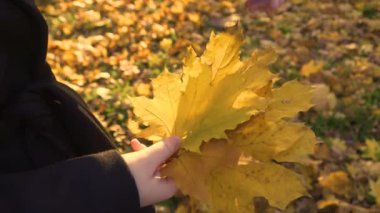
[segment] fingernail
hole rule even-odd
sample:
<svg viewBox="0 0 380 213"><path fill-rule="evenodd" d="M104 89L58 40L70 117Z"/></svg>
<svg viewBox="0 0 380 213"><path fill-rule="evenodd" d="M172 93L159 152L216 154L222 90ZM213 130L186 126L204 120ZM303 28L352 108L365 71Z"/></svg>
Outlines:
<svg viewBox="0 0 380 213"><path fill-rule="evenodd" d="M133 143L140 144L140 143L137 139L133 139L129 142L132 144Z"/></svg>

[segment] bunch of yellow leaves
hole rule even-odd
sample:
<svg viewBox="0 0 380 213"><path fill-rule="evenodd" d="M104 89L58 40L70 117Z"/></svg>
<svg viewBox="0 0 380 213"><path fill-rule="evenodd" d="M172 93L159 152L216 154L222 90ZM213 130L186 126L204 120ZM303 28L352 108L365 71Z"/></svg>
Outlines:
<svg viewBox="0 0 380 213"><path fill-rule="evenodd" d="M198 200L207 202L210 212L253 212L253 197L265 197L273 207L285 208L289 202L307 194L301 176L279 164L283 162L305 163L312 150L316 139L312 131L301 123L290 121L300 111L307 111L311 106L311 88L294 81L286 83L281 88L273 89L273 83L278 77L269 71L268 65L276 60L274 51L266 51L253 54L248 60L241 61L240 54L242 39L241 33L221 33L217 35L212 34L206 49L201 57L197 57L196 53L190 48L188 57L184 60L183 73L170 73L166 71L151 81L155 98L139 97L131 98L135 113L141 120L150 125L138 135L155 140L175 135L182 138L182 147L177 156L172 158L160 174L173 178L182 192Z"/></svg>

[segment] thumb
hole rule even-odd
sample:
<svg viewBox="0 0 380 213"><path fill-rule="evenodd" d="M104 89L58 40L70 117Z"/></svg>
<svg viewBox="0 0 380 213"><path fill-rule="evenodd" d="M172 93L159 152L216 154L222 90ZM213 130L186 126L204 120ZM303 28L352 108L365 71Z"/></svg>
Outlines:
<svg viewBox="0 0 380 213"><path fill-rule="evenodd" d="M145 149L146 147L144 144L140 143L141 142L137 139L133 139L132 141L131 139L130 145L135 152L138 151Z"/></svg>
<svg viewBox="0 0 380 213"><path fill-rule="evenodd" d="M171 156L175 153L177 152L180 147L180 138L175 136L174 137L170 137L165 139L162 141L156 143L144 150L150 157L149 157L155 168L156 168L164 163Z"/></svg>

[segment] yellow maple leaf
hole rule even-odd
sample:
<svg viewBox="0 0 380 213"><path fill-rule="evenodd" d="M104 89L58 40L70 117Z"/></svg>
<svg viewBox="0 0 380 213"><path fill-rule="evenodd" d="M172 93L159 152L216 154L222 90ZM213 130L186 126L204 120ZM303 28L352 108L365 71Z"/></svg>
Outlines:
<svg viewBox="0 0 380 213"><path fill-rule="evenodd" d="M182 147L177 156L170 160L161 171L162 175L173 178L184 194L207 203L211 212L253 212L252 199L256 197L266 197L272 207L283 208L291 201L301 196L307 195L302 177L296 173L273 161L303 163L308 162L308 155L312 153L316 139L314 133L302 123L293 122L288 119L296 116L298 112L308 110L311 106L312 89L295 81L287 82L280 88L273 89L273 83L276 76L270 73L267 67L276 57L273 51L256 52L246 61L240 61L239 53L242 42L241 34L222 33L217 35L212 34L204 54L200 58L190 49L189 56L185 58L183 72L179 74L166 71L152 81L154 98L139 97L131 98L135 114L150 126L141 132L147 138L159 138L175 135L182 137Z"/></svg>
<svg viewBox="0 0 380 213"><path fill-rule="evenodd" d="M257 116L253 116L249 121L240 125L234 130L228 132L230 143L233 144L256 159L262 161L270 161L274 159L283 162L298 162L303 163L308 161L308 155L314 150L315 138L314 133L304 125L300 123L289 122L282 120L275 122L266 122L264 113Z"/></svg>
<svg viewBox="0 0 380 213"><path fill-rule="evenodd" d="M163 175L172 177L183 193L208 203L210 208L211 212L253 212L252 197L263 197L267 198L272 206L284 209L289 202L301 196L307 195L301 176L281 166L271 162L265 162L252 161L244 165L238 165L240 152L231 145L224 141L220 140L203 144L201 153L194 153L187 151L180 153L180 156L169 163L161 172Z"/></svg>
<svg viewBox="0 0 380 213"><path fill-rule="evenodd" d="M233 168L223 168L213 173L209 181L210 195L211 193L210 205L211 212L224 212L229 213L254 212L252 201L252 197L263 197L267 198L271 206L283 209L294 199L307 195L307 192L301 180L301 176L294 172L279 165L272 163L267 163L254 162L243 166L237 166Z"/></svg>
<svg viewBox="0 0 380 213"><path fill-rule="evenodd" d="M313 91L311 87L307 86L295 81L291 81L285 83L282 87L273 90L273 96L268 106L265 116L267 121L275 121L284 118L290 118L295 116L301 111L306 111L312 107L311 103Z"/></svg>
<svg viewBox="0 0 380 213"><path fill-rule="evenodd" d="M135 114L150 125L160 126L155 133L159 136L164 137L172 135L180 136L183 140L183 148L192 151L199 152L199 148L202 142L214 138L218 139L226 138L225 130L232 129L263 109L266 105L263 101L259 104L242 104L249 100L254 100L254 94L264 87L276 77L266 67L275 59L274 51L268 51L256 54L250 60L240 61L239 50L241 43L240 34L223 33L216 36L212 35L208 46L202 57L197 57L194 51L190 49L189 55L185 60L182 75L165 72L153 81L154 99L144 97L130 98L133 105Z"/></svg>
<svg viewBox="0 0 380 213"><path fill-rule="evenodd" d="M307 77L315 73L317 73L321 71L324 65L322 62L317 62L313 60L310 60L306 65L305 63L301 69L301 75Z"/></svg>
<svg viewBox="0 0 380 213"><path fill-rule="evenodd" d="M176 114L172 112L176 112L179 98L181 91L178 89L181 85L180 74L170 73L167 71L165 71L155 79L152 80L152 85L154 92L154 99L150 99L146 97L139 97L131 98L134 108L134 113L144 121L148 123L156 129L156 134L165 133L159 136L169 136L175 123ZM153 128L149 128L145 130L145 132Z"/></svg>
<svg viewBox="0 0 380 213"><path fill-rule="evenodd" d="M190 195L200 200L209 200L208 180L212 172L220 167L234 167L237 165L240 155L240 151L222 140L214 140L205 144L204 143L201 149L201 153L196 153L188 151L183 151L179 153L179 157L172 160L161 172L162 175L168 176L173 178L181 189L183 193Z"/></svg>
<svg viewBox="0 0 380 213"><path fill-rule="evenodd" d="M351 196L353 188L352 187L352 183L350 179L349 178L347 173L342 171L337 171L329 174L320 178L319 181L320 185L339 195Z"/></svg>

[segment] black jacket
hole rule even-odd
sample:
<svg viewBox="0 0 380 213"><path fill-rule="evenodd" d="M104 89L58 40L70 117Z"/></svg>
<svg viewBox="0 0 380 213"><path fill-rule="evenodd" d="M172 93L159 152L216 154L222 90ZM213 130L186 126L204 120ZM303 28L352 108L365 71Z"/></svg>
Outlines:
<svg viewBox="0 0 380 213"><path fill-rule="evenodd" d="M47 26L42 16L34 4L33 0L0 0L19 8L29 19L31 25L30 62L25 70L29 76L28 80L18 86L17 90L9 90L6 85L18 85L16 84L7 84L15 79L7 79L5 72L20 71L20 80L24 75L24 70L14 70L10 65L13 59L9 58L10 50L5 41L0 38L0 85L0 89L0 137L0 212L4 213L11 212L19 213L24 212L38 213L81 212L97 213L104 212L111 213L124 212L153 212L153 208L140 209L137 188L128 168L121 157L112 147L112 139L91 113L80 97L72 90L66 86L57 82L54 77L49 66L45 61L47 48ZM0 7L0 14L5 14L7 7ZM25 51L17 46L16 51Z"/></svg>

